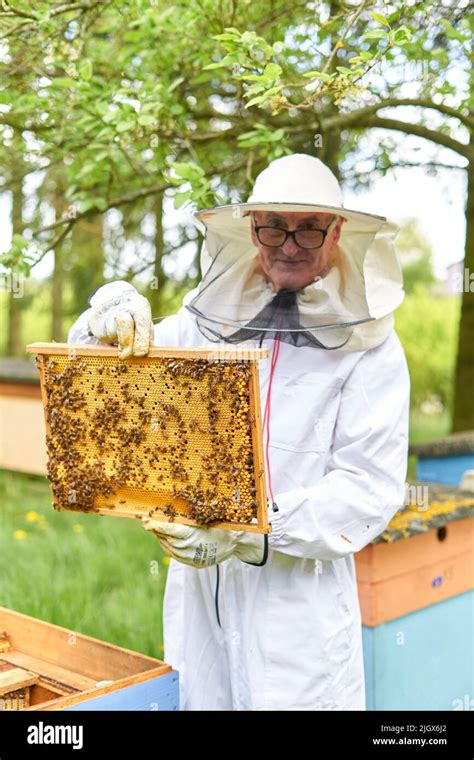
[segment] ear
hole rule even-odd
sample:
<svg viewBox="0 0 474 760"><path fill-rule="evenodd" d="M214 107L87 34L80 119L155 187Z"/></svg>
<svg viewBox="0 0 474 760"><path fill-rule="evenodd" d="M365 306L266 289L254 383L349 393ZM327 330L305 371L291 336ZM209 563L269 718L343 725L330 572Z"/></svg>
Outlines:
<svg viewBox="0 0 474 760"><path fill-rule="evenodd" d="M341 235L342 227L346 220L344 218L340 217L339 216L338 222L337 220L335 227L333 229L333 243L334 245L338 243Z"/></svg>

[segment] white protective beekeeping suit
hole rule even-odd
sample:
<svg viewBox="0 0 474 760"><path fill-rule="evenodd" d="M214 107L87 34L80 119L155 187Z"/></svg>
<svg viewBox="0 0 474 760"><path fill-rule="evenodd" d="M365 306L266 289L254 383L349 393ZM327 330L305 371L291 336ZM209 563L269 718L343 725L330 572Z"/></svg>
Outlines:
<svg viewBox="0 0 474 760"><path fill-rule="evenodd" d="M381 533L404 500L408 442L409 377L404 353L393 327L392 312L404 297L391 243L396 229L382 218L343 210L335 177L315 158L299 155L276 160L257 179L249 208L268 208L267 204L288 210L316 209L343 215L353 226L339 242L345 257L355 256L348 269L361 273L359 299L355 290L340 314L348 322L352 303L354 320L373 318L349 329L349 339L341 349L329 350L282 341L272 383L269 454L272 488L278 511L269 510L272 532L268 537L268 555L262 567L240 561L235 555L214 567L197 569L170 559L164 602L164 659L179 671L181 710L364 710L365 694L360 612L353 555ZM154 344L165 346L216 346L207 336L206 311L198 300L202 282L177 313L155 325ZM205 274L213 271L213 222L219 240L225 232L221 214L230 222L226 206L198 215L207 227ZM302 324L312 327L304 306L313 303L316 316L325 313L317 294L305 291L299 304ZM88 336L86 311L70 330L68 342L96 342ZM263 407L267 395L270 361L260 362L260 387ZM331 303L331 315L342 305L337 291L328 284L324 298ZM334 194L323 193L313 178L329 179ZM263 337L259 344L272 350L275 340ZM239 312L232 311L231 325L238 324ZM197 302L200 318L188 308ZM245 215L239 215L235 223L244 225ZM266 301L254 304L256 313ZM115 283L118 292L126 284Z"/></svg>

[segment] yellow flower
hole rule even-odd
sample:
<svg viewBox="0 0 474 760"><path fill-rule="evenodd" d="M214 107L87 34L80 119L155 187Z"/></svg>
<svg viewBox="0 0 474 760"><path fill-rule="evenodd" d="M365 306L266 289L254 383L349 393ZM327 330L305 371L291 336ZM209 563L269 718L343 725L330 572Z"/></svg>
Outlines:
<svg viewBox="0 0 474 760"><path fill-rule="evenodd" d="M166 556L163 557L163 562L165 565L169 565L170 561L170 557L166 555Z"/></svg>
<svg viewBox="0 0 474 760"><path fill-rule="evenodd" d="M27 535L26 531L19 529L14 532L14 537L19 540L22 540L26 538L28 536Z"/></svg>
<svg viewBox="0 0 474 760"><path fill-rule="evenodd" d="M25 516L25 520L29 522L34 522L39 520L40 516L37 512L33 511L28 511Z"/></svg>
<svg viewBox="0 0 474 760"><path fill-rule="evenodd" d="M336 48L343 48L344 46L344 44L340 41L339 40L336 44Z"/></svg>
<svg viewBox="0 0 474 760"><path fill-rule="evenodd" d="M82 525L80 524L74 524L73 527L74 532L78 533L82 533L84 529Z"/></svg>

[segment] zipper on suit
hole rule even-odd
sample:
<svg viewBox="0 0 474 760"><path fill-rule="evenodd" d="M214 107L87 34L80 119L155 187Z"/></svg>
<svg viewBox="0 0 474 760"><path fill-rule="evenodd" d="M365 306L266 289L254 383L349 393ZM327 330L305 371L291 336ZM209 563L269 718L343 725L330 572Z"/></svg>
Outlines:
<svg viewBox="0 0 474 760"><path fill-rule="evenodd" d="M219 572L219 566L220 565L216 564L216 573L217 571L216 579L215 600L215 607L216 611L217 621L220 627L222 628L221 621L220 623L219 606L218 599L219 585L219 581L220 577Z"/></svg>

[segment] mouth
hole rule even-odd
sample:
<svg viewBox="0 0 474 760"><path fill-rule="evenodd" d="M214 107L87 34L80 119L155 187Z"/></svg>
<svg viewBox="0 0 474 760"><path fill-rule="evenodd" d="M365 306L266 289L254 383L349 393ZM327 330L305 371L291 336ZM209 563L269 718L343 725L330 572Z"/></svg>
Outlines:
<svg viewBox="0 0 474 760"><path fill-rule="evenodd" d="M287 266L294 266L300 264L306 264L310 263L306 260L292 260L278 259L274 259L275 263L279 263L283 264Z"/></svg>

